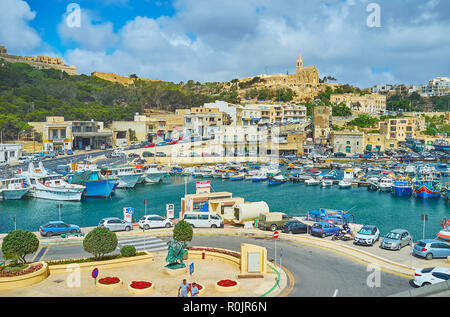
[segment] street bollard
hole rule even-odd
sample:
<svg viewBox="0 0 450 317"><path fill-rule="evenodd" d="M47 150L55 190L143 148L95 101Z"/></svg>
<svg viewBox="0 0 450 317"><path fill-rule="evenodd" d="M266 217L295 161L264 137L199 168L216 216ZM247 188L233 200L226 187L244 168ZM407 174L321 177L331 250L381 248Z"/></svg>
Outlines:
<svg viewBox="0 0 450 317"><path fill-rule="evenodd" d="M203 250L202 253L202 259L205 259L205 250Z"/></svg>

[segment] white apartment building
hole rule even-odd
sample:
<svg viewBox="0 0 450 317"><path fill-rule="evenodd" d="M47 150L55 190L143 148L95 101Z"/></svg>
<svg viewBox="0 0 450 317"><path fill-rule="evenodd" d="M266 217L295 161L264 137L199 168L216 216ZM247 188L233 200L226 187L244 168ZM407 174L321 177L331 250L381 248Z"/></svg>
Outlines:
<svg viewBox="0 0 450 317"><path fill-rule="evenodd" d="M22 145L20 144L0 144L0 162L3 163L8 163L8 164L17 162L18 158L22 155Z"/></svg>

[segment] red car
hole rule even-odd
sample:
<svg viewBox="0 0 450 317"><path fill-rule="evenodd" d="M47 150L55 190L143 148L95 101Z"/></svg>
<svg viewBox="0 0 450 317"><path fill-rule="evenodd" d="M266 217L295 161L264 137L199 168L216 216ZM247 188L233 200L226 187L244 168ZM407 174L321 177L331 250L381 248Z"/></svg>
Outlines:
<svg viewBox="0 0 450 317"><path fill-rule="evenodd" d="M146 145L145 144L144 148L150 148L155 147L155 144L153 143L151 143Z"/></svg>
<svg viewBox="0 0 450 317"><path fill-rule="evenodd" d="M178 143L178 141L172 141L167 143L169 144L167 145L174 145Z"/></svg>

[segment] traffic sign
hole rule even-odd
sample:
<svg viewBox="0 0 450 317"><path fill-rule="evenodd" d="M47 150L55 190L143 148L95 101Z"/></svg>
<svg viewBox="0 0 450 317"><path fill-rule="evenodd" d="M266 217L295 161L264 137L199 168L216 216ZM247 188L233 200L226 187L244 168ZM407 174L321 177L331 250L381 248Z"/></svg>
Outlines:
<svg viewBox="0 0 450 317"><path fill-rule="evenodd" d="M273 235L275 239L278 239L279 235L279 232L277 231L275 231Z"/></svg>
<svg viewBox="0 0 450 317"><path fill-rule="evenodd" d="M194 263L191 263L189 268L190 274L191 276L194 272Z"/></svg>
<svg viewBox="0 0 450 317"><path fill-rule="evenodd" d="M94 270L92 272L92 276L95 280L98 276L98 272L99 274L98 268L94 268Z"/></svg>

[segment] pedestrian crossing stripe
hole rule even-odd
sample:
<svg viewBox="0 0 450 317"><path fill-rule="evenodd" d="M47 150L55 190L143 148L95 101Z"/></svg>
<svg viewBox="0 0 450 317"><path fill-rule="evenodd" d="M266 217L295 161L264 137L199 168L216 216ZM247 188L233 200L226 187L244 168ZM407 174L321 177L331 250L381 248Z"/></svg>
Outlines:
<svg viewBox="0 0 450 317"><path fill-rule="evenodd" d="M122 240L118 241L118 245L117 249L119 249L120 250L123 246L128 245L132 245L135 247L136 251L141 251L145 250L150 251L160 251L167 250L168 248L167 243L160 239L153 237L150 237L146 238L139 238Z"/></svg>

